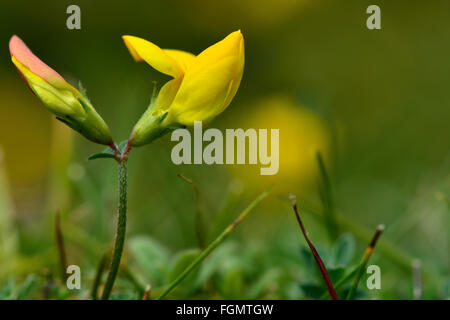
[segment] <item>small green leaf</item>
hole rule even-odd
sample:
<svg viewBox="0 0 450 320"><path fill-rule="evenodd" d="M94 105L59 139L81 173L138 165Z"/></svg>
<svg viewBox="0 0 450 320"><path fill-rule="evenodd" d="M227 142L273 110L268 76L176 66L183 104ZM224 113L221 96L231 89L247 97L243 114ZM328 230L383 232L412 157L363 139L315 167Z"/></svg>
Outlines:
<svg viewBox="0 0 450 320"><path fill-rule="evenodd" d="M7 300L12 298L12 294L15 283L14 279L13 278L9 278L7 282L1 287L0 292L0 300Z"/></svg>
<svg viewBox="0 0 450 320"><path fill-rule="evenodd" d="M115 292L111 294L110 299L111 300L137 300L138 298L137 294L135 292L129 291L123 291L119 292Z"/></svg>
<svg viewBox="0 0 450 320"><path fill-rule="evenodd" d="M121 153L123 153L124 150L128 142L128 140L124 140L118 144L118 148Z"/></svg>
<svg viewBox="0 0 450 320"><path fill-rule="evenodd" d="M300 285L301 290L303 291L306 296L315 299L319 299L322 294L323 290L324 290L324 286L320 286L316 284L312 283L306 283Z"/></svg>
<svg viewBox="0 0 450 320"><path fill-rule="evenodd" d="M105 158L110 158L115 159L115 152L109 147L108 147L102 151L102 152L94 154L90 156L89 156L88 160L91 160ZM123 140L125 141L120 142L118 146L119 151L120 151L122 154L127 144L128 140Z"/></svg>
<svg viewBox="0 0 450 320"><path fill-rule="evenodd" d="M30 274L21 285L18 290L16 299L18 300L22 300L27 298L29 295L33 287L37 281L36 275Z"/></svg>
<svg viewBox="0 0 450 320"><path fill-rule="evenodd" d="M149 237L143 236L137 236L129 240L128 245L131 254L134 259L139 270L146 276L153 287L156 287L167 283L169 272L168 268L169 262L169 255L167 249L157 241Z"/></svg>
<svg viewBox="0 0 450 320"><path fill-rule="evenodd" d="M304 264L308 269L311 272L315 270L314 261L313 262L313 257L310 250L306 247L302 246L299 253L300 253L301 259Z"/></svg>
<svg viewBox="0 0 450 320"><path fill-rule="evenodd" d="M90 156L89 156L88 160L91 160L105 158L110 158L115 159L115 155L110 153L103 152L101 153L94 154Z"/></svg>
<svg viewBox="0 0 450 320"><path fill-rule="evenodd" d="M264 273L251 287L249 291L249 299L253 300L257 299L261 299L263 295L273 287L277 288L279 286L281 275L282 275L282 271L278 269L270 269Z"/></svg>
<svg viewBox="0 0 450 320"><path fill-rule="evenodd" d="M355 253L355 242L354 238L352 234L347 233L340 236L336 241L333 248L334 256L334 264L336 267L348 265Z"/></svg>
<svg viewBox="0 0 450 320"><path fill-rule="evenodd" d="M332 268L328 267L327 271L331 281L334 285L336 283L342 278L343 278L346 272L346 269L342 267Z"/></svg>
<svg viewBox="0 0 450 320"><path fill-rule="evenodd" d="M235 254L238 249L237 245L234 241L230 241L224 243L220 246L203 262L197 282L198 285L202 285L213 277L225 263L225 262L230 260L230 259L234 258Z"/></svg>
<svg viewBox="0 0 450 320"><path fill-rule="evenodd" d="M115 158L115 154L113 150L109 147L108 147L102 151L102 152L94 154L93 155L89 156L88 160L91 160L103 158L110 158L114 159Z"/></svg>

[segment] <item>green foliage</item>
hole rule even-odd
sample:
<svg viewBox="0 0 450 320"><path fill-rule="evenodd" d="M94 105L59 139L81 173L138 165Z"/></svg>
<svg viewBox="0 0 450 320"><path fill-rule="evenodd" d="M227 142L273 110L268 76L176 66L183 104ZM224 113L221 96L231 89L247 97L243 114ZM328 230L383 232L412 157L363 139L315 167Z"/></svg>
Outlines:
<svg viewBox="0 0 450 320"><path fill-rule="evenodd" d="M15 283L14 279L12 278L10 278L3 284L0 290L0 300L8 300L13 298L13 291Z"/></svg>
<svg viewBox="0 0 450 320"><path fill-rule="evenodd" d="M112 293L110 297L111 300L139 300L140 297L135 292L128 290L127 291L123 291Z"/></svg>
<svg viewBox="0 0 450 320"><path fill-rule="evenodd" d="M92 160L106 158L110 158L115 159L115 153L113 149L110 148L112 147L106 147L102 152L94 154L90 156L89 156L88 160ZM118 150L122 153L127 144L128 140L125 140L118 144Z"/></svg>
<svg viewBox="0 0 450 320"><path fill-rule="evenodd" d="M23 282L16 285L14 278L9 278L0 288L0 300L12 300L10 299L18 300L22 300L31 299L32 297L33 290L35 290L38 280L37 276L33 274L29 274Z"/></svg>
<svg viewBox="0 0 450 320"><path fill-rule="evenodd" d="M170 264L169 251L159 242L147 236L137 236L128 240L128 247L133 258L137 266L141 272L154 287L158 287L168 282L170 272L169 268Z"/></svg>
<svg viewBox="0 0 450 320"><path fill-rule="evenodd" d="M351 261L355 254L356 247L355 240L352 234L346 233L339 237L333 245L332 249L333 253L332 258L333 256L332 262L336 267L343 266L347 266Z"/></svg>
<svg viewBox="0 0 450 320"><path fill-rule="evenodd" d="M182 273L198 256L201 252L201 249L194 248L190 249L183 250L177 253L172 259L172 266L170 270L170 274L169 279L170 282L174 281L178 275ZM196 282L201 268L197 268L194 270L180 283L179 288L183 288L186 292L193 292L197 287Z"/></svg>
<svg viewBox="0 0 450 320"><path fill-rule="evenodd" d="M21 285L19 286L16 298L18 300L28 299L31 292L37 281L37 279L35 275L29 275Z"/></svg>

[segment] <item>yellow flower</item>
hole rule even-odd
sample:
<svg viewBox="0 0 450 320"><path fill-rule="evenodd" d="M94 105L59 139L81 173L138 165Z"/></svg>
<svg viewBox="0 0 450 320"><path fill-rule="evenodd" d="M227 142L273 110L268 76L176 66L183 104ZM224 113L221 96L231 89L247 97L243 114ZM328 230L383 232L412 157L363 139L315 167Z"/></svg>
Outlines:
<svg viewBox="0 0 450 320"><path fill-rule="evenodd" d="M236 94L242 78L244 66L244 41L241 31L235 31L222 40L206 49L197 56L184 51L163 49L148 41L134 36L123 36L123 39L131 54L136 61L144 61L157 70L174 78L162 87L156 99L149 109L143 115L134 128L130 140L132 146L139 146L150 142L160 134L161 127L167 128L182 125L188 126L193 125L194 121L209 121L225 110Z"/></svg>
<svg viewBox="0 0 450 320"><path fill-rule="evenodd" d="M20 74L31 90L47 107L58 119L83 135L88 139L97 143L108 145L112 143L112 139L108 128L105 122L98 114L87 98L83 96L80 92L68 83L64 78L34 55L22 40L15 35L10 39L9 46L12 61L18 70Z"/></svg>

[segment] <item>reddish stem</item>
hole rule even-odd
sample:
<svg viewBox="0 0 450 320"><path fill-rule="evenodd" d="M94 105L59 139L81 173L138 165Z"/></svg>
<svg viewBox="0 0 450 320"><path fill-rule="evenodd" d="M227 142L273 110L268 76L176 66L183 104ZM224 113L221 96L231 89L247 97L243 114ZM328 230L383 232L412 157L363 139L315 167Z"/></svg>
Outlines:
<svg viewBox="0 0 450 320"><path fill-rule="evenodd" d="M117 148L116 144L112 141L111 141L108 146L114 151L115 158L117 162L120 162L121 158L121 154L119 149Z"/></svg>
<svg viewBox="0 0 450 320"><path fill-rule="evenodd" d="M336 292L330 279L325 266L323 262L313 244L308 237L307 232L300 217L297 207L296 201L294 198L293 203L293 208L298 222L305 239L307 242L313 255L325 284L330 295L333 300L339 300L338 296Z"/></svg>

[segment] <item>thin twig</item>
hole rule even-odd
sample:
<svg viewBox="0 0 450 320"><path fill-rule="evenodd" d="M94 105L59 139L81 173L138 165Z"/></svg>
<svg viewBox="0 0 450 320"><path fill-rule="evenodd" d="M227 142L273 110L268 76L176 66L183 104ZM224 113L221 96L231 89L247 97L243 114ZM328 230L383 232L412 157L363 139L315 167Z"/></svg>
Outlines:
<svg viewBox="0 0 450 320"><path fill-rule="evenodd" d="M177 176L188 183L193 187L196 197L196 233L199 247L203 249L203 248L207 247L206 246L205 221L203 212L201 209L201 200L200 191L198 186L192 179L188 178L180 173L178 173Z"/></svg>
<svg viewBox="0 0 450 320"><path fill-rule="evenodd" d="M310 240L307 233L299 214L296 201L295 196L291 195L292 205L300 227L304 237L308 244L315 260L317 264L328 291L330 295L333 300L339 300L338 296L336 292L330 279L325 266L323 262L313 244Z"/></svg>
<svg viewBox="0 0 450 320"><path fill-rule="evenodd" d="M237 226L244 220L251 210L265 198L271 191L272 187L270 187L259 195L234 221L234 222L227 227L207 248L203 250L197 258L170 284L156 300L161 300L175 288L183 279L205 259L216 247L220 245Z"/></svg>
<svg viewBox="0 0 450 320"><path fill-rule="evenodd" d="M358 271L356 275L355 279L346 299L348 300L354 298L357 289L361 278L364 273L367 264L373 251L378 240L385 227L383 226L385 225L379 225L377 228L375 233L371 241L365 251L361 262L359 266L358 267Z"/></svg>
<svg viewBox="0 0 450 320"><path fill-rule="evenodd" d="M147 284L145 290L142 300L150 300L151 286L150 284Z"/></svg>
<svg viewBox="0 0 450 320"><path fill-rule="evenodd" d="M67 261L66 252L65 248L63 235L61 225L60 217L60 213L56 211L55 218L55 232L56 240L58 251L60 263L60 267L61 277L64 285L67 279L67 272L66 274L67 266Z"/></svg>

